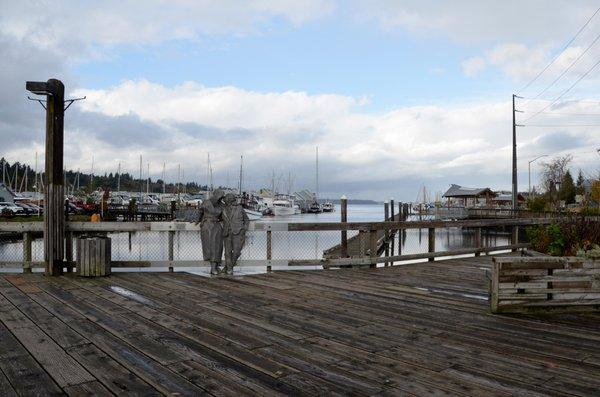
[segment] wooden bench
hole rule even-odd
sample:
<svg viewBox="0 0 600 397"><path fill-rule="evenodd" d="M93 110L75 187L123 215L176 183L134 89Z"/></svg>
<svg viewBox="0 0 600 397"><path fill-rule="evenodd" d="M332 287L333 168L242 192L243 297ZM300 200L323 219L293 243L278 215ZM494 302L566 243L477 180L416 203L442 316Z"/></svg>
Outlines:
<svg viewBox="0 0 600 397"><path fill-rule="evenodd" d="M576 257L498 257L493 260L490 288L490 301L492 313L522 313L586 311L600 311L600 261Z"/></svg>

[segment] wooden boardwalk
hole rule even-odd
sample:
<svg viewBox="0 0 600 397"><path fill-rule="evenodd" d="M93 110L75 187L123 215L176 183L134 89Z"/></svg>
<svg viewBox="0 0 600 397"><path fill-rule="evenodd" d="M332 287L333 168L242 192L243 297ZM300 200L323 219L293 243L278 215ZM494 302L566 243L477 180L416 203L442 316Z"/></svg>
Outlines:
<svg viewBox="0 0 600 397"><path fill-rule="evenodd" d="M509 396L600 395L600 314L535 316L490 315L484 271L491 263L489 256L375 269L285 272L248 276L209 279L184 273L119 273L103 279L48 278L38 274L0 275L0 396L24 395L228 395L235 396L306 395L439 396L450 395Z"/></svg>

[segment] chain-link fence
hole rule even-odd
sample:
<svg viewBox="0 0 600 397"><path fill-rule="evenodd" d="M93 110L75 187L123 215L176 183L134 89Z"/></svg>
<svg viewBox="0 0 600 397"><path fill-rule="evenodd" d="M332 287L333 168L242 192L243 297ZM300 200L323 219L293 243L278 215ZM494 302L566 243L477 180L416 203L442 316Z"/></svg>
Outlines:
<svg viewBox="0 0 600 397"><path fill-rule="evenodd" d="M331 266L342 264L343 258L364 258L372 263L374 255L379 263L385 262L382 257L426 254L431 251L429 228L410 228L386 231L389 238L386 245L384 230L347 230L347 251L345 256L341 246L342 230L304 230L296 224L296 230L288 230L288 224L265 223L255 225L247 232L245 245L241 255L239 265L278 268L287 268L291 265L314 266L324 265ZM72 238L72 255L66 254L66 258L76 258L76 238L82 234L102 233L111 238L112 253L111 260L124 267L135 267L139 261L140 266L161 268L204 267L200 229L190 223L160 223L156 228L154 223L133 223L79 225L80 230L72 230L69 234ZM510 232L513 226L486 228L438 227L434 229L434 252L446 252L485 249L512 244ZM26 261L23 239L25 235L19 232L5 232L0 229L0 268L19 268L18 263ZM43 262L44 250L41 232L28 232L31 242L31 262L39 264ZM112 227L126 231L108 231ZM373 247L377 248L377 254L370 253ZM426 258L422 256L414 260Z"/></svg>

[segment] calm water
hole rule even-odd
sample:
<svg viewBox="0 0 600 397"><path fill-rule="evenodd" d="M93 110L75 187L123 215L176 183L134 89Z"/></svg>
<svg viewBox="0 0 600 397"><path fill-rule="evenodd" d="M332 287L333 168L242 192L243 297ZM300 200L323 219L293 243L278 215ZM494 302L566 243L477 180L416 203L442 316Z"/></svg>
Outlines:
<svg viewBox="0 0 600 397"><path fill-rule="evenodd" d="M323 251L338 244L340 240L340 231L327 231L311 232L272 232L272 259L311 259L322 258ZM168 234L156 232L137 232L135 233L115 233L110 235L112 240L112 260L145 260L149 261L168 260ZM436 230L436 250L441 251L471 247L475 246L473 231L454 228ZM175 235L174 260L194 260L202 259L202 252L199 232L180 232ZM427 252L428 246L428 229L409 229L401 236L396 236L395 246L397 247L401 240L402 253L407 254ZM383 205L348 205L348 222L382 221L384 217ZM241 259L262 260L266 258L266 232L252 232L247 234L247 241ZM260 221L267 222L340 222L339 206L336 206L336 211L332 213L294 215L287 217L265 217ZM22 245L20 241L0 241L0 261L22 261ZM508 235L483 235L484 245L504 245L509 243ZM43 260L43 243L40 238L33 242L33 261ZM265 271L265 266L260 267L241 267L239 273L251 273ZM190 269L199 274L207 274L206 268ZM348 231L349 238L356 234L356 231ZM284 268L290 269L289 265Z"/></svg>

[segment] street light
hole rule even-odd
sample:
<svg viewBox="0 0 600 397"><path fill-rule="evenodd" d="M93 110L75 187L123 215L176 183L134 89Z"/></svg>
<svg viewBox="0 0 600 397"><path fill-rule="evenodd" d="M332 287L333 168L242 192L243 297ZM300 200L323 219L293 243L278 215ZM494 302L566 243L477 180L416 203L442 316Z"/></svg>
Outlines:
<svg viewBox="0 0 600 397"><path fill-rule="evenodd" d="M549 155L541 155L533 159L528 162L528 173L529 183L528 196L531 196L531 164L537 160L544 157L546 157Z"/></svg>

